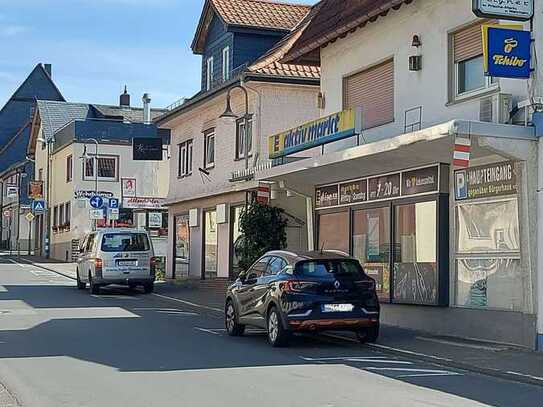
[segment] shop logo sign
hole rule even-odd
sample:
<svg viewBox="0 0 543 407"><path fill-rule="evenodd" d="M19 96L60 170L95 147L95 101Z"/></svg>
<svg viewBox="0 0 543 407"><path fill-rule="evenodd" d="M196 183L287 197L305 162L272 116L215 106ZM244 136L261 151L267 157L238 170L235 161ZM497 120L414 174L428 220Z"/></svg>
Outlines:
<svg viewBox="0 0 543 407"><path fill-rule="evenodd" d="M460 200L468 198L467 197L466 171L464 170L460 170L462 171L457 171L455 174L455 194L456 200Z"/></svg>
<svg viewBox="0 0 543 407"><path fill-rule="evenodd" d="M531 53L531 35L529 31L525 31L518 29L499 27L501 26L483 26L483 39L485 55L485 74L494 77L498 77L528 79L531 73L530 65Z"/></svg>

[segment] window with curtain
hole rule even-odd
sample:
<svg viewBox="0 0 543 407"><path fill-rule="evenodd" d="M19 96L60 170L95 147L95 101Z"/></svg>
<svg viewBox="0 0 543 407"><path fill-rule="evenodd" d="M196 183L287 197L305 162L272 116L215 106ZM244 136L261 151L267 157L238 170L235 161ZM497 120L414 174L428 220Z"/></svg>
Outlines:
<svg viewBox="0 0 543 407"><path fill-rule="evenodd" d="M214 167L215 163L215 133L214 129L210 129L204 133L204 168L210 168Z"/></svg>
<svg viewBox="0 0 543 407"><path fill-rule="evenodd" d="M248 145L247 148L249 158L252 154L252 128L253 122L252 117L249 117L247 121L248 125L248 133L246 138L245 125L245 118L238 119L236 123L236 159L240 159L245 157L245 143L247 138Z"/></svg>
<svg viewBox="0 0 543 407"><path fill-rule="evenodd" d="M118 157L114 156L99 156L85 159L85 163L84 180L93 180L96 176L95 172L97 167L97 176L99 180L113 181L117 180L117 169Z"/></svg>

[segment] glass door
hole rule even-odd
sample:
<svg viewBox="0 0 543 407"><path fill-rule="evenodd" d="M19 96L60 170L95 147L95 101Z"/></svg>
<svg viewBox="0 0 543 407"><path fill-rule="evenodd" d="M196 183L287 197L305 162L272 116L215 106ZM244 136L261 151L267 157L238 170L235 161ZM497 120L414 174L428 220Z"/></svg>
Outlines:
<svg viewBox="0 0 543 407"><path fill-rule="evenodd" d="M189 216L187 215L175 216L175 236L174 257L175 261L174 268L174 278L188 277L189 273L190 253L190 239Z"/></svg>
<svg viewBox="0 0 543 407"><path fill-rule="evenodd" d="M216 218L216 211L214 210L204 211L204 260L203 279L212 279L217 277L217 254L218 242Z"/></svg>
<svg viewBox="0 0 543 407"><path fill-rule="evenodd" d="M380 300L386 302L390 302L390 234L391 212L390 207L379 207L381 208L353 210L352 255L360 261L366 273L376 281L376 288Z"/></svg>

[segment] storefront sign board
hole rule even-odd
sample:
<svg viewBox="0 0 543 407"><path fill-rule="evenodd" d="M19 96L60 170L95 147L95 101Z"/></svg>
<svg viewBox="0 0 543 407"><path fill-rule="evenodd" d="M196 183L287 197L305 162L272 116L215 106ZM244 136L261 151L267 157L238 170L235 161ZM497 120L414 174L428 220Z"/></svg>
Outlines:
<svg viewBox="0 0 543 407"><path fill-rule="evenodd" d="M343 205L344 204L353 204L367 201L367 181L366 179L343 183L339 185L339 203Z"/></svg>
<svg viewBox="0 0 543 407"><path fill-rule="evenodd" d="M528 31L523 31L521 26L517 27L513 26L483 25L484 72L487 76L508 78L529 79L531 74L531 33Z"/></svg>
<svg viewBox="0 0 543 407"><path fill-rule="evenodd" d="M513 20L526 21L531 19L534 14L534 0L472 0L472 9L475 15L482 18L493 18Z"/></svg>
<svg viewBox="0 0 543 407"><path fill-rule="evenodd" d="M80 200L87 200L94 196L99 196L102 198L113 198L114 196L113 192L101 191L96 192L93 190L78 190L74 191L74 199Z"/></svg>
<svg viewBox="0 0 543 407"><path fill-rule="evenodd" d="M133 138L133 161L163 161L163 143L162 138L158 137L145 137L141 138Z"/></svg>
<svg viewBox="0 0 543 407"><path fill-rule="evenodd" d="M316 208L320 208L336 206L339 204L339 196L338 185L323 186L316 189Z"/></svg>
<svg viewBox="0 0 543 407"><path fill-rule="evenodd" d="M368 195L370 201L374 200L394 198L400 196L400 173L386 175L370 178L368 182Z"/></svg>
<svg viewBox="0 0 543 407"><path fill-rule="evenodd" d="M455 171L455 197L457 201L469 199L475 199L517 194L518 190L517 177L514 162L510 161L475 167Z"/></svg>
<svg viewBox="0 0 543 407"><path fill-rule="evenodd" d="M136 209L165 209L163 205L164 199L160 198L140 197L134 197L132 198L123 198L123 208Z"/></svg>
<svg viewBox="0 0 543 407"><path fill-rule="evenodd" d="M431 167L408 171L402 173L402 196L410 196L439 190L439 170L437 166Z"/></svg>
<svg viewBox="0 0 543 407"><path fill-rule="evenodd" d="M348 109L343 111L312 121L303 124L297 127L275 135L270 136L268 139L269 159L273 159L283 157L293 153L299 152L332 142L350 137L360 133L362 128L361 117L361 111L357 109Z"/></svg>

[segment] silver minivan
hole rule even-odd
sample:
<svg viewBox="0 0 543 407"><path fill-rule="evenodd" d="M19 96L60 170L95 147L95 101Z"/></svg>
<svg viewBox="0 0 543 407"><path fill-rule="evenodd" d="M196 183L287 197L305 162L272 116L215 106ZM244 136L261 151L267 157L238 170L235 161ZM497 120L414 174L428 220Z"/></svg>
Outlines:
<svg viewBox="0 0 543 407"><path fill-rule="evenodd" d="M82 290L89 284L91 294L99 294L100 287L111 284L127 285L132 288L143 286L145 293L151 293L154 288L155 274L157 262L149 235L145 230L129 229L119 229L100 229L85 236L80 246L80 252L77 263L77 287Z"/></svg>

